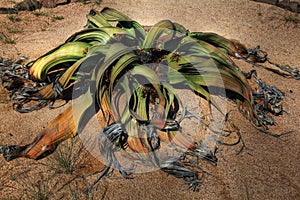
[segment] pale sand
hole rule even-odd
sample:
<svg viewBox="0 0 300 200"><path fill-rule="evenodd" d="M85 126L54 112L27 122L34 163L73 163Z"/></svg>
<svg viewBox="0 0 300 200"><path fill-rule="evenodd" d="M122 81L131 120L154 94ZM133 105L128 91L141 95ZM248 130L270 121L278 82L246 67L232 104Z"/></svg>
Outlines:
<svg viewBox="0 0 300 200"><path fill-rule="evenodd" d="M244 0L200 0L192 1L184 0L180 1L172 0L165 1L131 0L121 0L115 1L103 0L100 6L85 5L72 3L66 6L61 6L51 10L42 9L48 16L37 17L31 13L25 12L12 16L22 21L13 23L9 21L7 15L0 15L0 31L15 40L17 44L5 44L1 41L0 57L15 59L20 55L36 58L61 43L74 32L81 30L86 21L85 16L92 7L99 9L108 6L116 9L145 25L152 25L160 20L167 19L180 23L192 31L215 32L229 38L238 39L248 46L253 47L259 45L269 53L269 57L275 62L286 64L299 68L300 62L300 47L299 43L300 33L299 24L295 28L293 23L284 21L284 17L291 13L265 4L261 4ZM204 168L213 176L206 176L199 192L185 190L186 186L183 181L159 171L143 174L135 174L133 179L128 180L118 179L107 180L100 184L99 193L101 193L101 186L107 187L106 199L264 199L300 199L300 141L299 130L300 126L299 109L300 81L285 79L264 70L258 70L260 77L268 83L276 86L287 94L283 106L287 114L276 118L278 122L277 131L288 130L296 131L279 139L271 137L257 131L244 119L238 119L236 123L241 129L247 148L239 155L235 155L236 147L222 147L217 155L219 159L217 167L208 166ZM1 144L24 144L30 142L46 124L65 108L53 110L46 109L28 114L20 114L13 111L10 104L0 106L0 130ZM9 197L12 190L1 186L16 171L32 162L25 159L21 159L6 163L1 157L0 180L0 198ZM0 7L12 5L6 1L0 3ZM54 16L63 16L64 20L52 20ZM21 30L21 33L8 33L14 30Z"/></svg>

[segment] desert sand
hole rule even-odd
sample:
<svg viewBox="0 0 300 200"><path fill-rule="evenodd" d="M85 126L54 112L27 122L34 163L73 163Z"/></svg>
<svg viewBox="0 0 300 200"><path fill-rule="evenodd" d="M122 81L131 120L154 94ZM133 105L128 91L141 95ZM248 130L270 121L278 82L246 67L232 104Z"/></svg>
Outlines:
<svg viewBox="0 0 300 200"><path fill-rule="evenodd" d="M262 49L268 52L271 60L278 63L288 64L300 70L300 16L276 7L244 0L197 0L193 1L185 0L180 1L172 0L167 1L131 0L103 0L100 5L75 3L50 9L43 8L35 12L21 12L17 15L0 15L0 57L16 60L20 56L26 56L34 59L62 43L73 33L82 29L86 22L85 16L91 8L100 9L107 6L114 8L124 13L144 25L152 25L160 20L167 19L180 23L192 31L214 32L229 38L237 39L249 47L260 45ZM270 85L275 85L286 94L283 104L285 112L282 116L276 117L277 124L272 130L278 132L291 130L295 131L280 138L271 137L256 130L243 117L235 120L242 132L246 147L239 155L235 154L239 147L230 147L220 146L217 166L205 165L205 169L210 175L206 175L198 193L187 190L183 180L177 179L162 172L158 171L141 174L135 174L133 179L112 178L103 180L95 192L95 199L238 199L300 199L300 134L300 112L299 108L300 82L296 80L284 78L262 69L257 69L260 77ZM13 111L11 103L0 105L0 145L9 144L25 144L31 142L43 127L66 107L52 110L46 109L26 114L21 114ZM12 177L26 169L30 169L33 177L32 182L39 180L40 169L45 169L33 164L45 161L33 161L26 159L17 159L11 162L6 162L0 157L0 199L24 199L29 198L23 188ZM63 188L63 199L70 199L77 185ZM81 172L92 173L96 168L96 160L91 167L88 163ZM0 7L12 5L11 1L5 0L0 2ZM249 65L237 61L241 68L252 69ZM62 196L55 194L51 194L48 199L56 199ZM92 161L93 157L86 152L86 156ZM76 200L85 197L73 195ZM56 180L65 181L69 176ZM55 184L50 181L50 185L54 188ZM30 181L23 180L30 186ZM7 98L2 95L1 99Z"/></svg>

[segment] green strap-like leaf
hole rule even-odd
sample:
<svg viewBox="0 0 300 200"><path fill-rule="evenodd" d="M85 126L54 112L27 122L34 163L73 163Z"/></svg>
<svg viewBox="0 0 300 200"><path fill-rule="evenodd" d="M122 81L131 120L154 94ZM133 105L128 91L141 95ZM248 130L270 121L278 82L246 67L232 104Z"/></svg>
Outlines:
<svg viewBox="0 0 300 200"><path fill-rule="evenodd" d="M75 62L80 59L86 56L87 52L88 52L91 45L83 42L70 42L63 44L47 53L40 57L30 65L30 73L32 74L33 78L39 80L43 81L45 80L50 69L62 63Z"/></svg>
<svg viewBox="0 0 300 200"><path fill-rule="evenodd" d="M146 33L143 27L138 22L129 20L127 21L118 21L117 27L118 26L119 26L128 31L132 37L133 36L138 42L139 47L143 42L145 40L146 34Z"/></svg>
<svg viewBox="0 0 300 200"><path fill-rule="evenodd" d="M157 41L160 37L164 36L166 37L162 39L164 43L165 42L168 41L174 37L176 33L176 30L174 25L171 21L167 20L163 20L154 25L150 30L146 36L146 37L141 48L147 50L151 48L154 48L155 46L154 42L158 42Z"/></svg>
<svg viewBox="0 0 300 200"><path fill-rule="evenodd" d="M128 53L121 57L116 64L112 67L112 71L111 71L109 88L110 94L112 94L113 88L114 85L118 78L122 78L121 77L124 73L124 72L129 70L132 68L131 64L134 63L138 62L139 60L138 56L134 53Z"/></svg>
<svg viewBox="0 0 300 200"><path fill-rule="evenodd" d="M106 7L101 10L101 13L107 21L113 21L111 22L119 21L128 20L132 20L129 17L120 12L116 10L111 8Z"/></svg>
<svg viewBox="0 0 300 200"><path fill-rule="evenodd" d="M237 47L232 40L226 39L226 38L215 33L207 32L209 33L199 32L191 32L193 33L189 33L189 36L201 41L204 41L216 47L217 47L225 53L232 56L236 57L240 57L247 53L247 51L243 45L239 43L239 48L237 48Z"/></svg>
<svg viewBox="0 0 300 200"><path fill-rule="evenodd" d="M134 76L138 76L142 77L144 83L145 82L147 84L151 84L151 85L155 90L158 96L159 101L156 111L158 116L154 119L152 119L151 123L155 125L155 126L159 128L163 128L165 124L165 121L166 117L164 112L165 104L166 106L166 101L161 89L160 85L161 85L160 81L155 72L147 66L141 65L137 65L139 66L135 66L131 71L131 74Z"/></svg>
<svg viewBox="0 0 300 200"><path fill-rule="evenodd" d="M92 9L88 15L86 16L88 20L87 25L86 23L85 28L96 28L107 27L111 27L111 25L102 14L97 11L93 9Z"/></svg>
<svg viewBox="0 0 300 200"><path fill-rule="evenodd" d="M104 48L108 50L108 51L103 62L98 63L96 68L97 68L96 82L97 81L96 87L97 85L96 92L99 104L100 108L101 106L101 99L105 90L102 90L103 85L104 86L108 89L104 82L106 77L105 76L105 72L106 72L111 69L113 65L111 65L124 55L133 51L133 48L131 48L122 44L123 43L113 43L115 44L107 45L106 45L101 48Z"/></svg>
<svg viewBox="0 0 300 200"><path fill-rule="evenodd" d="M120 28L114 27L104 27L100 28L88 28L74 34L66 40L66 43L69 42L77 41L84 42L95 45L97 45L105 44L109 41L113 39L117 39L115 37L116 35L127 34L129 33L127 31Z"/></svg>

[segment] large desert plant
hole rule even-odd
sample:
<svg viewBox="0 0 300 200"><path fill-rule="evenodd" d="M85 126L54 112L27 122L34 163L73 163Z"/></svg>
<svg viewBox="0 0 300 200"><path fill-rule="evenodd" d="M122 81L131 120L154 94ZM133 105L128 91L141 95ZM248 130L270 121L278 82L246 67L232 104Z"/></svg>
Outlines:
<svg viewBox="0 0 300 200"><path fill-rule="evenodd" d="M187 87L204 99L227 120L228 114L223 112L218 103L214 100L213 95L221 95L233 100L244 115L255 127L268 134L267 126L273 123L269 116L269 108L277 115L283 110L276 104L281 100L282 94L278 95L279 90L269 94L270 98L275 93L276 98L271 101L264 96L256 93L252 90L245 75L230 57L241 59L252 63L265 62L268 57L259 49L248 49L238 41L227 39L214 33L190 32L181 25L167 20L161 21L151 27L144 27L137 22L117 11L106 7L100 12L93 10L87 15L88 21L84 29L72 35L64 43L24 66L14 67L19 69L3 69L2 80L6 88L13 90L14 108L20 112L29 112L53 104L57 99L75 100L67 109L51 122L46 127L33 143L23 146L2 146L1 151L7 161L20 157L40 159L54 152L59 143L80 133L86 124L98 112L100 116L103 129L99 137L99 148L106 160L106 167L101 170L105 176L111 167L116 168L126 178L131 171L122 167L115 155L116 152L134 152L137 159L141 160L146 164L155 166L169 173L186 180L194 190L199 182L195 172L185 167L180 161L185 158L180 156L161 159L154 152L161 147L161 141L171 144L184 154L216 162L216 157L203 142L190 141L180 127L180 123L185 117L178 118L178 112L184 110L184 106L176 92L176 88ZM267 68L272 71L288 77L300 78L298 72L278 65L283 71ZM15 82L28 83L18 88L13 87ZM254 75L258 83L263 84L258 77ZM225 135L215 130L210 130L218 134ZM235 131L239 130L229 122Z"/></svg>

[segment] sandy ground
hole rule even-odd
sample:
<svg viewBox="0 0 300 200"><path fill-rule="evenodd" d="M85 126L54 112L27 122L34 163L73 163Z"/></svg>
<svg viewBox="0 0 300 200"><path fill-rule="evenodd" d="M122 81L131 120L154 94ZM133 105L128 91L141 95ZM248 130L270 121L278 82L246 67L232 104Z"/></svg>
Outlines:
<svg viewBox="0 0 300 200"><path fill-rule="evenodd" d="M38 11L39 15L28 12L21 12L17 15L0 15L0 34L4 34L6 39L0 40L0 57L14 59L21 55L36 58L61 43L74 32L81 30L86 21L85 16L91 8L100 9L107 6L117 9L145 25L152 25L160 20L167 19L180 23L192 31L215 32L229 38L238 39L250 47L259 45L269 53L269 57L275 62L286 64L300 68L300 47L299 43L300 33L300 24L295 24L298 18L291 13L268 5L256 3L244 0L197 0L193 1L185 0L180 1L172 0L167 1L131 0L120 0L116 1L104 0L100 5L75 3L51 9L42 9ZM276 118L278 124L273 130L278 132L284 130L294 130L294 132L279 139L261 133L256 130L242 117L235 120L241 130L247 147L240 155L235 155L236 147L221 147L218 155L219 160L217 167L207 166L206 170L213 175L206 176L199 192L187 191L182 181L159 171L142 174L135 174L133 179L126 180L122 179L105 180L99 187L97 191L106 199L250 199L300 199L300 137L299 133L300 115L299 109L300 81L286 79L259 69L259 76L270 85L275 85L287 94L284 103L285 114ZM65 108L50 110L46 109L28 114L21 114L12 110L10 103L6 105L0 105L0 130L1 144L25 144L31 141L46 124ZM20 159L7 163L0 157L0 192L0 199L12 199L19 192L19 196L23 194L21 190L14 190L3 185L20 169L32 166L32 161ZM13 5L8 0L0 1L0 7ZM57 16L64 16L60 21ZM248 69L250 66L240 66ZM88 165L86 171L90 171ZM24 195L21 199L25 199Z"/></svg>

